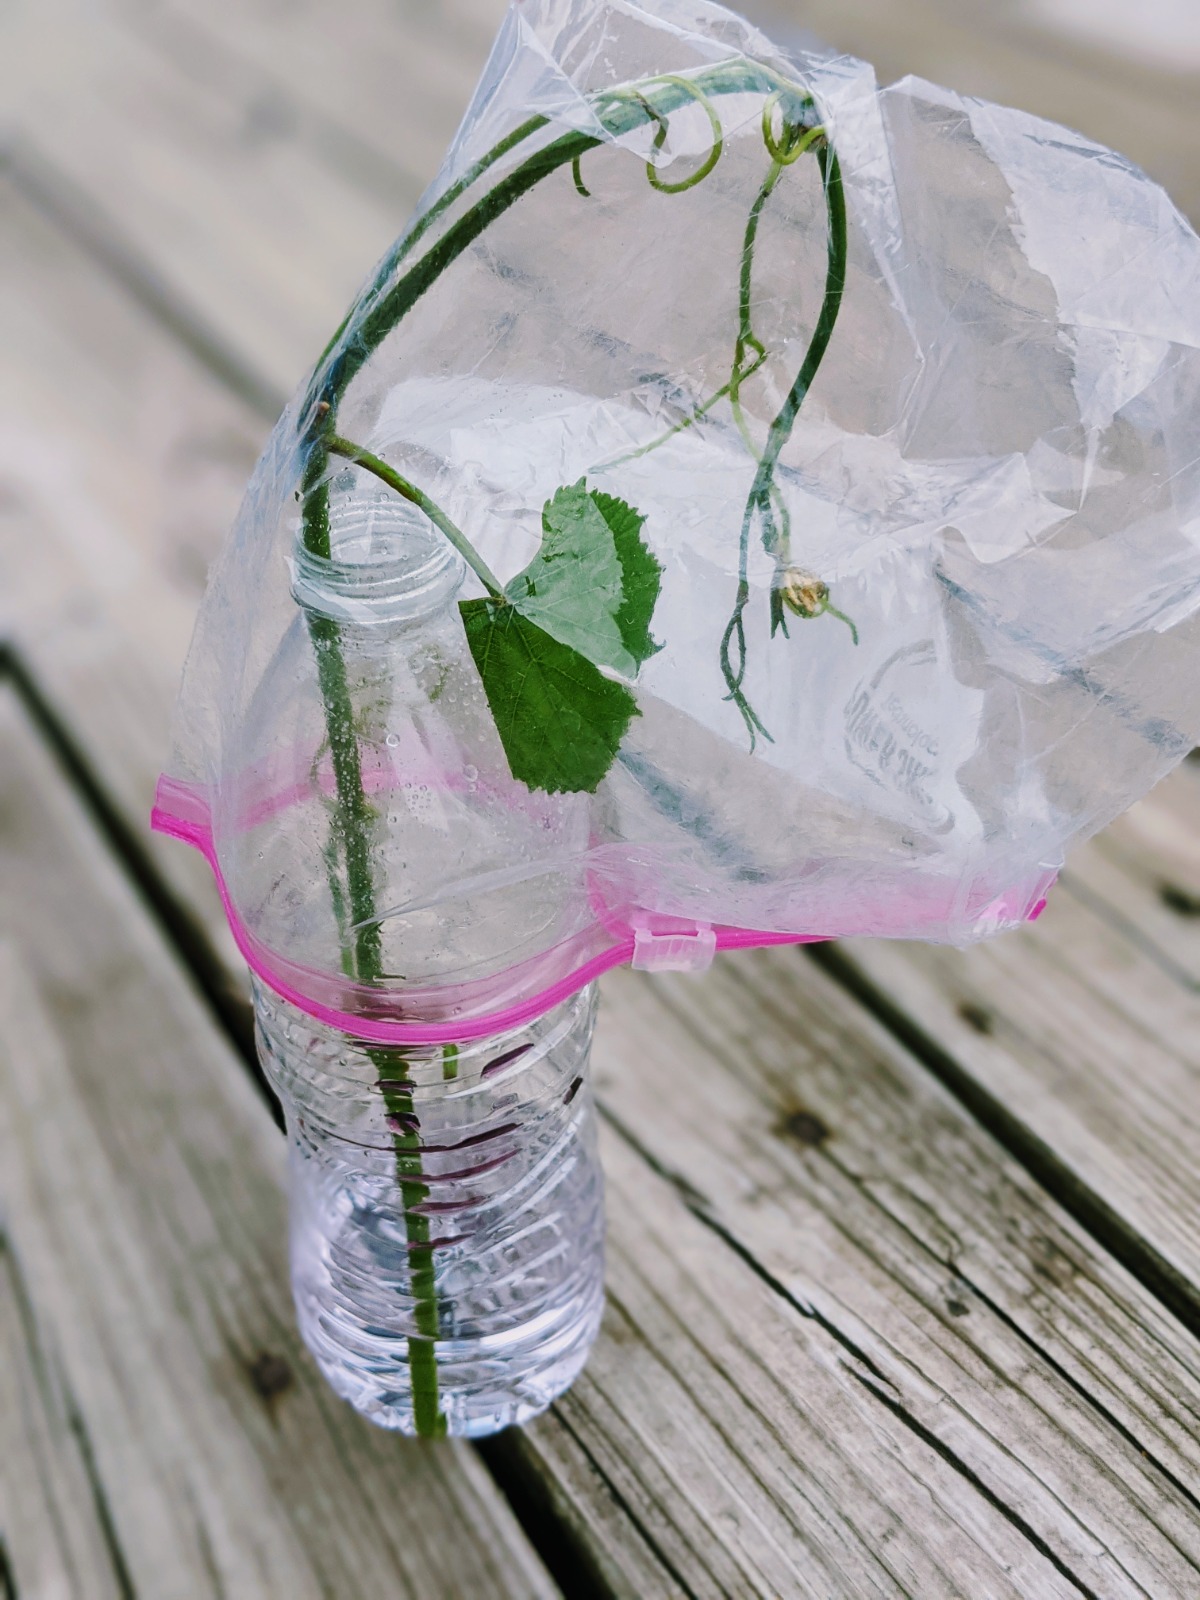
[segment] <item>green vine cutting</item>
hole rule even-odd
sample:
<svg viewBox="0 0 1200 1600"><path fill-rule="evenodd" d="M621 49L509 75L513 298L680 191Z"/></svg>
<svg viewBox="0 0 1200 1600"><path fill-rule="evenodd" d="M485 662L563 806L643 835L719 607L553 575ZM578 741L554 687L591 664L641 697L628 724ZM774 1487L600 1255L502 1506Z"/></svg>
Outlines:
<svg viewBox="0 0 1200 1600"><path fill-rule="evenodd" d="M578 195L589 198L580 163L605 138L573 130L530 148L549 120L538 115L521 124L479 159L422 214L384 261L323 352L302 405L302 539L312 556L331 559L329 483L331 457L350 461L420 509L468 563L485 594L459 603L462 626L513 776L533 790L593 793L609 770L638 707L628 685L657 646L650 633L662 571L642 536L644 519L632 506L580 482L560 488L543 507L541 547L529 565L504 586L442 508L387 462L337 432L337 409L356 374L429 289L498 218L559 169L568 168ZM641 456L704 419L725 399L755 467L741 527L736 598L717 652L728 693L743 719L751 742L770 735L745 695L749 547L755 525L777 569L771 596L771 634L787 630L785 613L808 620L827 613L855 627L831 602L827 585L792 565L787 507L775 479L778 461L832 336L846 279L846 215L838 159L811 96L766 67L744 60L714 64L688 77L667 74L606 92L593 99L593 112L610 139L654 125L647 180L664 197L694 189L715 170L725 146L715 98L752 93L763 97L762 134L770 163L747 220L740 263L737 326L729 381L663 435L630 455ZM828 264L821 312L801 367L760 449L753 439L742 398L746 384L766 365L768 350L753 328L753 258L763 212L783 172L810 150L816 154L828 218ZM338 924L347 930L346 975L369 987L385 979L370 846L372 811L365 794L355 718L338 623L310 611L307 623L316 658L335 793L327 860ZM417 1431L429 1435L444 1432L435 1355L438 1309L415 1121L398 1051L372 1050L393 1140L409 1243L418 1329L408 1343ZM699 167L681 180L667 180L655 159L666 146L672 114L698 104L709 119L712 142ZM447 219L507 157L520 157L451 220Z"/></svg>

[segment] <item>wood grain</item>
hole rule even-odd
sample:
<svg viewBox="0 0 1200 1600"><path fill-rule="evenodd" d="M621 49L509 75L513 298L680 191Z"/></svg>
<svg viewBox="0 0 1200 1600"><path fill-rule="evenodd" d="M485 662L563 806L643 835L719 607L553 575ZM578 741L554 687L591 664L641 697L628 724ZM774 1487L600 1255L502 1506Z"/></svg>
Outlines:
<svg viewBox="0 0 1200 1600"><path fill-rule="evenodd" d="M1165 782L1074 855L1066 881L1074 893L1104 907L1109 920L1120 920L1153 960L1174 971L1184 986L1200 986L1200 759L1194 757L1177 768Z"/></svg>
<svg viewBox="0 0 1200 1600"><path fill-rule="evenodd" d="M17 650L50 714L61 724L123 824L232 973L242 971L207 867L198 856L147 832L155 781L168 756L170 710L207 571L233 516L267 429L261 417L210 373L122 284L100 271L0 173L0 531L5 577L0 589L0 637Z"/></svg>
<svg viewBox="0 0 1200 1600"><path fill-rule="evenodd" d="M1194 1486L1200 1477L1200 1347L941 1092L886 1032L849 1006L844 994L797 952L766 952L724 959L700 984L621 973L609 980L595 1058L600 1102L625 1137L671 1180L716 1239L730 1242L792 1304L830 1334L848 1377L875 1398L881 1428L910 1429L907 1470L920 1476L925 1448L954 1463L965 1483L996 1497L1085 1587L1098 1593L1188 1593L1197 1583L1200 1529Z"/></svg>
<svg viewBox="0 0 1200 1600"><path fill-rule="evenodd" d="M0 1541L9 1569L7 1591L0 1581L0 1592L46 1600L126 1600L128 1587L119 1552L113 1546L103 1489L94 1479L90 1446L71 1395L67 1391L51 1335L38 1327L8 1239L0 1234ZM20 977L13 948L0 944L0 984Z"/></svg>
<svg viewBox="0 0 1200 1600"><path fill-rule="evenodd" d="M1200 992L1188 969L1194 957L1194 930L1185 916L1175 939L1169 927L1143 928L1147 919L1162 925L1174 914L1160 904L1139 907L1135 883L1096 850L1065 876L1036 926L963 952L942 947L854 941L842 948L842 960L889 1014L954 1062L954 1071L977 1093L982 1116L998 1107L1014 1140L1036 1146L1070 1186L1143 1258L1181 1314L1200 1329L1200 1180L1195 1159L1200 1126Z"/></svg>
<svg viewBox="0 0 1200 1600"><path fill-rule="evenodd" d="M971 953L853 946L840 970L892 1019L1020 1133L1009 1142L1135 1256L1144 1282L1118 1266L848 993L795 952L726 961L700 986L619 975L609 985L598 1049L611 1203L611 1298L601 1344L576 1390L504 1455L572 1539L580 1579L611 1595L1193 1595L1199 1586L1200 1368L1196 1341L1145 1289L1152 1282L1188 1317L1196 1285L1196 985L1200 972L1196 769L1187 769L1075 859L1047 918L1029 933ZM140 835L194 603L272 407L325 336L449 135L493 26L495 0L422 8L356 0L322 37L324 11L305 0L126 5L97 12L21 0L0 26L7 69L38 70L11 98L29 187L72 236L10 194L0 235L0 404L7 622L35 685L128 831ZM115 1545L148 1594L177 1568L186 1593L247 1593L545 1593L545 1580L473 1456L452 1451L422 1473L328 1398L297 1348L281 1279L278 1145L205 1010L36 742L10 718L6 826L24 830L17 889L25 977L9 974L1 1194L15 1246L0 1261L10 1373L51 1372L19 1418L6 1398L0 1426L51 1464L6 1517L10 1565L65 1583L97 1551L97 1596L118 1576L92 1486L112 1484ZM911 69L1060 118L1129 150L1198 210L1193 111L1175 83L1096 53L1068 59L1008 7L940 0L813 2L808 22L893 73ZM220 943L223 926L202 865L180 846L148 844L149 862ZM296 1383L273 1403L252 1391L248 1362L281 1350ZM56 1509L77 1493L87 1512L64 1534ZM63 1415L81 1418L95 1458L90 1467Z"/></svg>
<svg viewBox="0 0 1200 1600"><path fill-rule="evenodd" d="M227 91L275 108L278 121L310 141L315 156L335 166L352 185L365 185L396 204L408 204L436 171L472 93L505 10L504 0L491 0L485 25L473 25L444 6L363 0L343 9L335 29L319 0L292 0L283 28L275 0L215 0L201 9L180 0L162 0L156 5L128 9L132 26L191 75L204 73Z"/></svg>
<svg viewBox="0 0 1200 1600"><path fill-rule="evenodd" d="M773 1593L781 1572L758 1547L758 1530L769 1527L771 1560L838 1574L845 1585L873 1582L880 1593L901 1592L905 1572L919 1574L918 1593L954 1593L953 1564L1008 1563L1011 1539L1021 1562L1031 1562L1029 1583L1055 1584L1062 1577L976 1488L929 1443L895 1419L861 1381L842 1370L843 1347L834 1334L814 1334L801 1316L690 1212L679 1192L610 1140L609 1163L613 1186L613 1297L605 1339L581 1388L520 1447L578 1541L581 1559L594 1567L616 1593L729 1592ZM93 660L67 684L61 678L56 634L41 629L28 645L40 679L60 683L58 704L102 763L115 748L144 790L161 752L154 717L124 717L127 733L117 734L129 691L110 666L136 614L166 592L166 574L155 559L152 516L127 532L128 549L139 557L124 601L108 596L108 606L129 606L109 635L114 656ZM216 388L129 303L122 319L118 296L53 263L52 236L42 229L41 276L71 299L95 297L97 319L133 357L148 386L143 406L152 415L154 387L168 375L182 429L191 415L220 417ZM1187 1431L1166 1391L1187 1390L1191 1377L1145 1364L1145 1351L1122 1348L1130 1313L1105 1311L1119 1323L1109 1382L1119 1395L1131 1383L1136 1397L1128 1420L1148 1448L1163 1450L1155 1429ZM626 1075L642 1071L642 1029L661 1040L663 1016L638 1010L646 985L639 979L634 989L616 991L601 1037L601 1060L617 1061ZM169 502L169 476L151 447L121 455L126 429L117 429L106 444L154 506ZM782 1383L772 1383L760 1403L765 1413L792 1418L785 1432L739 1423L740 1398L794 1346L799 1328L804 1337ZM964 1160L983 1169L977 1180L996 1234L1013 1201L1005 1190L999 1214L988 1194L991 1150L953 1162L946 1174L921 1177L931 1211L939 1212L938 1184L953 1183ZM1003 1396L1015 1434L1031 1431L1020 1405L1017 1375ZM752 1325L765 1331L756 1345L746 1327L723 1318L728 1305L755 1305ZM881 1528L903 1552L894 1570L870 1553ZM824 1409L808 1430L792 1417L801 1398L821 1394ZM1057 1219L1044 1217L1035 1202L1024 1233L1052 1241ZM995 1420L992 1435L978 1429L973 1446L986 1468L1003 1430ZM680 1280L670 1256L690 1236L693 1277ZM1023 1284L1037 1285L1041 1253L1009 1266ZM644 1222L648 1192L665 1217L657 1244ZM1007 1371L1020 1375L1025 1351L1015 1334L1004 1348ZM932 1291L938 1317L950 1269L939 1256ZM881 1426L888 1430L888 1446L872 1457L872 1473L862 1479L861 1458L872 1450ZM169 695L174 661L148 678L164 701ZM63 437L78 435L86 466L87 404ZM1093 1313L1090 1305L1071 1316L1066 1319L1077 1343ZM795 1034L791 1020L767 1034L778 1053ZM698 1116L716 1118L721 1099L701 1096L692 1103ZM886 1277L874 1283L876 1320L893 1289ZM882 1147L898 1142L894 1125L885 1122L871 1133ZM721 1442L745 1426L750 1441L730 1454ZM926 1504L932 1492L955 1512L932 1518ZM965 1494L971 1537L963 1543L957 1503ZM71 694L87 694L85 718L70 711ZM904 1272L921 1277L934 1269L908 1259ZM899 1143L911 1161L913 1136L905 1123ZM863 1233L878 1225L869 1206L858 1220ZM103 504L103 475L84 475ZM855 1010L844 1002L839 1027L849 1029ZM822 1491L824 1483L853 1485L853 1493ZM795 1485L805 1488L799 1512L790 1507ZM709 1355L697 1366L695 1328ZM839 1193L825 1205L837 1217L845 1202ZM605 1041L615 1026L620 1043L606 1054ZM1194 1470L1194 1461L1171 1458L1180 1472ZM716 1468L698 1473L696 1459L717 1461ZM879 1084L869 1079L865 1099L872 1104ZM851 1278L862 1264L855 1259L840 1270ZM1095 1382L1083 1362L1077 1382ZM697 1024L710 1026L706 998ZM852 1122L859 1112L847 1106L838 1115ZM1142 1530L1151 1551L1162 1540ZM53 606L57 580L44 591ZM1100 1496L1097 1518L1111 1510ZM660 1059L680 1070L669 1050ZM676 1139L668 1119L662 1138ZM1142 1367L1153 1376L1128 1378ZM661 1117L645 1118L651 1133ZM664 1301L661 1284L674 1285Z"/></svg>
<svg viewBox="0 0 1200 1600"><path fill-rule="evenodd" d="M965 1481L955 1465L878 1403L870 1363L751 1264L700 1217L681 1185L654 1172L635 1146L614 1130L603 1144L610 1219L609 1301L602 1337L583 1376L551 1415L524 1432L520 1446L584 1525L592 1555L618 1594L772 1597L848 1595L947 1597L976 1592L999 1596L1075 1596L1078 1586L1013 1522L1011 1512ZM657 1583L644 1558L652 1551L659 1567ZM1118 1584L1111 1594L1137 1593Z"/></svg>
<svg viewBox="0 0 1200 1600"><path fill-rule="evenodd" d="M71 0L24 1L8 10L0 30L0 88L4 93L12 162L24 166L29 183L46 164L125 236L129 252L169 286L176 300L240 357L262 382L284 396L295 387L324 344L371 265L397 234L422 185L414 180L405 202L386 201L351 186L263 113L258 98L243 99L193 74L113 20L110 11ZM25 144L36 153L32 163L22 157Z"/></svg>
<svg viewBox="0 0 1200 1600"><path fill-rule="evenodd" d="M30 1296L54 1326L71 1331L64 1357L96 1447L100 1481L114 1483L112 1516L132 1571L182 1567L201 1594L210 1559L224 1576L252 1558L305 1594L310 1578L284 1536L307 1492L281 1472L277 1449L325 1473L337 1456L328 1438L305 1439L303 1419L285 1442L227 1438L229 1407L252 1434L259 1410L244 1415L246 1375L261 1350L303 1369L286 1309L259 1306L264 1281L278 1280L279 1193L256 1169L277 1169L278 1150L231 1082L211 1085L200 1068L207 1054L221 1055L151 931L137 928L114 871L27 731L9 722L5 815L10 921L21 904L31 977L13 989L22 1046L11 1058L3 1103L20 1118L5 1147L6 1208L30 1271ZM846 1361L845 1340L798 1308L692 1213L679 1187L654 1176L631 1148L609 1144L614 1270L607 1331L591 1370L559 1415L540 1424L541 1466L575 1464L554 1478L574 1495L577 1536L614 1593L778 1594L834 1592L956 1594L964 1572L984 1573L993 1594L1072 1594L1077 1588L1014 1515L878 1401L868 1365ZM353 1421L307 1374L304 1392L326 1428ZM246 1253L256 1292L249 1306L228 1279ZM148 1472L156 1485L186 1477L185 1508L142 1483ZM397 1444L375 1433L369 1469L382 1471ZM45 998L55 1022L21 1008L31 989ZM1154 1526L1138 1527L1150 1561L1162 1562ZM329 1522L312 1529L321 1555L333 1535ZM221 1113L230 1100L248 1128ZM410 1486L389 1489L412 1505ZM103 1262L97 1285L85 1268ZM85 1360L99 1344L105 1364Z"/></svg>
<svg viewBox="0 0 1200 1600"><path fill-rule="evenodd" d="M0 1206L35 1319L55 1332L66 1390L73 1396L133 1591L158 1597L240 1596L551 1595L554 1589L474 1453L460 1446L426 1448L373 1429L330 1394L301 1347L293 1323L284 1262L283 1148L264 1105L52 762L16 711L10 691L1 702L4 925L18 932L21 962L6 962L0 1015ZM19 1571L29 1523L21 1519L9 1535Z"/></svg>

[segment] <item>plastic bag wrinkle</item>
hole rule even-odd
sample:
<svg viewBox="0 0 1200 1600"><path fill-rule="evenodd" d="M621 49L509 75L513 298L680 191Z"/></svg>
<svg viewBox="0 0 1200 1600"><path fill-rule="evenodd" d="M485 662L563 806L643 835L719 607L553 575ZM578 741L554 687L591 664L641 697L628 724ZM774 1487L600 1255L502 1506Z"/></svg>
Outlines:
<svg viewBox="0 0 1200 1600"><path fill-rule="evenodd" d="M434 183L273 434L213 575L188 658L158 822L208 853L247 958L281 991L341 1019L367 1018L384 1041L451 1036L550 1003L645 941L738 943L860 934L967 942L1015 926L1037 910L1070 844L1096 830L1164 774L1200 735L1195 665L1200 641L1200 241L1157 187L1124 159L1064 129L909 78L880 91L870 67L845 56L783 53L740 19L705 0L524 0L509 11L471 106ZM600 685L621 683L637 707L595 792L532 790L515 776L457 608L487 601L487 583L470 571L452 597L396 628L327 625L294 574L305 497L328 494L332 560L382 562L384 546L347 531L390 492L343 453L306 481L325 406L341 435L428 494L503 587L537 563L554 497L577 486L633 508L657 585L645 660L610 645ZM770 497L741 532L760 460L828 303L832 228L825 146L838 161L847 222L845 283L827 351L780 448ZM562 148L579 150L497 210L430 282L421 276L480 202ZM352 953L364 930L345 898L366 847L380 971L360 982ZM785 105L813 146L761 193ZM736 686L764 731L752 741L720 649L737 605L744 645ZM399 323L381 331L380 308L418 282L422 292ZM343 703L342 746L330 732L330 696ZM745 271L748 217L758 204L757 236ZM564 610L559 644L584 637Z"/></svg>

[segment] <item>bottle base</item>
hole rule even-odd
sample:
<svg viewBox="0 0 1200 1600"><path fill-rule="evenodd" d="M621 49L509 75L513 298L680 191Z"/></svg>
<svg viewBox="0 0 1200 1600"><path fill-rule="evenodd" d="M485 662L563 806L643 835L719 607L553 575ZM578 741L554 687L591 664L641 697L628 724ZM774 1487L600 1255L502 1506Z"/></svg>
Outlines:
<svg viewBox="0 0 1200 1600"><path fill-rule="evenodd" d="M440 1339L434 1342L438 1411L444 1420L435 1431L452 1437L479 1438L531 1421L572 1385L584 1368L599 1329L604 1307L603 1284L597 1284L563 1311L544 1314L505 1334L465 1339ZM298 1305L301 1333L330 1388L376 1426L412 1436L432 1430L417 1427L408 1339L331 1325L327 1310L316 1310ZM349 1333L354 1349L346 1348Z"/></svg>

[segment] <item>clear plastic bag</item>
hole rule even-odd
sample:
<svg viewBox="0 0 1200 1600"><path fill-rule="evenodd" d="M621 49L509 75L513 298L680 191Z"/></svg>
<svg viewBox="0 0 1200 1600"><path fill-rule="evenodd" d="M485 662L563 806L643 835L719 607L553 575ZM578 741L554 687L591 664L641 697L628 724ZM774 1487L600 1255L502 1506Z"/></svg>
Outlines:
<svg viewBox="0 0 1200 1600"><path fill-rule="evenodd" d="M967 942L1035 914L1070 842L1102 827L1182 758L1200 731L1200 242L1158 188L1122 158L1064 129L909 79L880 92L867 65L846 58L784 55L739 18L701 0L524 0L512 7L444 169L276 428L211 581L188 662L156 822L209 852L243 950L272 987L324 1019L387 1043L475 1036L543 1011L615 961L700 967L720 945L858 933ZM440 561L442 591L411 600Z"/></svg>

